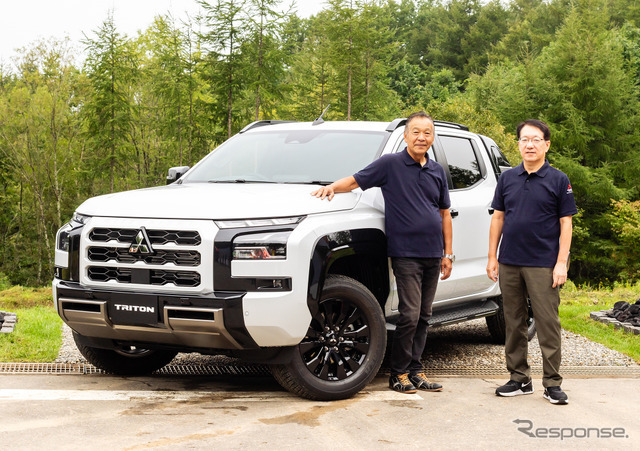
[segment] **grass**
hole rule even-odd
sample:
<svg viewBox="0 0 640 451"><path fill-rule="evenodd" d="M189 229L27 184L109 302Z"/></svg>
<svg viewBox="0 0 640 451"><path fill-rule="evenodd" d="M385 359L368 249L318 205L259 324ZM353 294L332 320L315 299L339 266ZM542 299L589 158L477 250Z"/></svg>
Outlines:
<svg viewBox="0 0 640 451"><path fill-rule="evenodd" d="M0 334L0 362L52 362L57 357L62 341L62 321L57 314L53 305L51 288L26 288L17 286L0 291L0 310L17 313L17 322L13 332L6 334Z"/></svg>
<svg viewBox="0 0 640 451"><path fill-rule="evenodd" d="M62 323L53 306L51 288L26 288L18 286L10 287L0 285L0 310L16 313L18 318L15 330L9 334L0 334L0 362L52 362L57 356L62 340ZM622 300L632 303L640 297L640 284L620 284L610 288L577 287L569 281L561 291L560 319L563 328L620 352L630 357L640 364L640 336L627 333L614 327L590 320L589 312L611 308L615 302Z"/></svg>
<svg viewBox="0 0 640 451"><path fill-rule="evenodd" d="M560 320L564 329L583 336L595 342L600 343L609 348L625 354L640 364L640 335L634 335L619 329L610 324L604 324L590 319L590 312L610 309L616 301L635 302L640 296L640 284L618 284L611 288L599 288L583 287L579 289L569 281L561 291Z"/></svg>

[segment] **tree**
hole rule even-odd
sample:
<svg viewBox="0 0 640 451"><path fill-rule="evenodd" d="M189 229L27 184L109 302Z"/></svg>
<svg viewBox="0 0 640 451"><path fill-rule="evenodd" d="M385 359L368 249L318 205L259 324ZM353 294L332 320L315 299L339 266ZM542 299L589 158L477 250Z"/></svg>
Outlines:
<svg viewBox="0 0 640 451"><path fill-rule="evenodd" d="M193 114L191 84L191 76L189 68L189 55L183 32L175 24L169 16L156 18L153 24L139 39L142 50L141 54L146 56L136 88L136 120L132 122L131 141L135 149L137 170L141 186L158 183L160 176L170 164L183 166L191 155Z"/></svg>
<svg viewBox="0 0 640 451"><path fill-rule="evenodd" d="M97 172L106 165L109 169L109 188L112 193L116 187L116 180L123 181L126 187L126 169L122 165L127 159L130 148L129 133L131 129L133 102L133 86L139 74L137 56L130 40L118 33L111 14L95 34L95 38L85 38L87 54L85 69L90 86L90 95L82 109L87 127L87 140L90 146L90 158Z"/></svg>
<svg viewBox="0 0 640 451"><path fill-rule="evenodd" d="M214 6L203 0L197 0L205 12L204 23L208 30L201 35L202 42L209 52L207 56L207 80L211 83L215 97L225 102L224 116L226 120L227 137L231 137L233 128L235 102L240 95L245 84L244 77L246 60L242 58L241 48L246 39L247 19L244 1L232 0L218 0ZM214 107L214 112L220 115L221 111Z"/></svg>
<svg viewBox="0 0 640 451"><path fill-rule="evenodd" d="M347 120L351 120L354 78L361 67L358 63L362 49L359 45L362 34L358 27L356 15L357 13L353 0L330 0L327 13L330 18L326 23L326 32L330 49L331 61L334 71L338 97L336 106L343 111Z"/></svg>
<svg viewBox="0 0 640 451"><path fill-rule="evenodd" d="M291 94L287 103L278 107L278 111L281 117L298 120L312 120L318 117L328 105L336 103L338 94L333 82L335 75L335 71L331 61L331 49L329 40L324 31L329 18L327 14L321 12L310 24L300 50L294 55L291 67L287 74L287 84L292 86ZM327 113L328 117L337 118L344 117L338 109L334 108Z"/></svg>
<svg viewBox="0 0 640 451"><path fill-rule="evenodd" d="M0 161L5 169L2 173L4 199L13 201L3 213L3 248L2 267L12 267L11 278L14 283L41 284L49 278L52 261L55 232L62 224L62 218L69 214L69 204L74 200L66 192L74 183L71 163L78 154L78 123L76 113L80 99L76 96L75 87L78 74L72 64L73 54L66 41L54 41L49 44L42 41L30 49L23 49L18 59L19 75L11 86L5 86L0 101Z"/></svg>
<svg viewBox="0 0 640 451"><path fill-rule="evenodd" d="M504 20L508 15L499 2L492 2L483 7L479 0L452 0L445 3L428 2L422 3L418 11L413 32L408 46L412 62L421 65L428 74L444 69L451 70L459 82L464 82L472 72L482 72L488 60L488 54L493 44L497 43L507 30Z"/></svg>
<svg viewBox="0 0 640 451"><path fill-rule="evenodd" d="M247 62L247 77L249 81L248 85L254 100L255 109L254 120L272 117L276 104L284 98L285 88L284 82L287 54L280 38L283 28L284 14L276 12L275 8L279 5L279 0L250 0L252 14L248 21L250 27L246 41L243 47L243 56Z"/></svg>
<svg viewBox="0 0 640 451"><path fill-rule="evenodd" d="M378 6L373 2L359 4L360 9L356 25L360 33L358 35L359 41L358 45L361 49L360 64L363 68L361 78L356 85L354 105L355 116L361 120L373 120L386 118L397 113L400 102L397 94L390 89L389 84L388 68L397 45L392 39L392 35L389 25L389 19L386 15L384 9Z"/></svg>
<svg viewBox="0 0 640 451"><path fill-rule="evenodd" d="M494 45L489 54L489 58L491 62L504 61L512 61L516 59L524 60L526 58L537 57L543 49L553 41L556 32L562 25L569 8L570 2L563 0L546 1L542 0L513 0L509 5L509 13L504 36Z"/></svg>

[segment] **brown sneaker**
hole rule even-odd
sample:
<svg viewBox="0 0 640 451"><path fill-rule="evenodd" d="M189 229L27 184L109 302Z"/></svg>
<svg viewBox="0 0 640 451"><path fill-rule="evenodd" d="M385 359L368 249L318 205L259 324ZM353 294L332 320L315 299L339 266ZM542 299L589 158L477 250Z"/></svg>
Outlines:
<svg viewBox="0 0 640 451"><path fill-rule="evenodd" d="M416 388L410 381L407 373L403 374L390 376L389 383L389 387L394 390L402 393L411 394L416 393Z"/></svg>
<svg viewBox="0 0 640 451"><path fill-rule="evenodd" d="M409 376L409 379L414 386L419 389L422 390L434 392L442 391L443 389L442 385L435 383L429 381L424 373L418 373L413 375Z"/></svg>

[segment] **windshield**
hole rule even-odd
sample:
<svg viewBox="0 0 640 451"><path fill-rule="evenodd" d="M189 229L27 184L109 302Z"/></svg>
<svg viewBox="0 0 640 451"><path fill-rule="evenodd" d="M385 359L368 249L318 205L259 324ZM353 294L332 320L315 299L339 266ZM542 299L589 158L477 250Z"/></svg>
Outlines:
<svg viewBox="0 0 640 451"><path fill-rule="evenodd" d="M274 131L256 132L237 135L220 146L210 154L186 176L184 182L200 182L237 183L248 182L271 183L330 183L343 177L351 175L371 163L382 148L389 134L384 132L313 130L298 130L294 131Z"/></svg>

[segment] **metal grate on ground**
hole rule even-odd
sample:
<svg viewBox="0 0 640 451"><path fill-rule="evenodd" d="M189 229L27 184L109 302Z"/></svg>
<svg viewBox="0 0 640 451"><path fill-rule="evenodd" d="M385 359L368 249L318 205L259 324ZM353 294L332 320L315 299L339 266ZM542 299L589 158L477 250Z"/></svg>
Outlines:
<svg viewBox="0 0 640 451"><path fill-rule="evenodd" d="M250 365L227 364L221 365L209 364L207 365L168 365L153 373L160 376L224 376L228 375L241 376L267 376L271 373L266 365ZM74 374L78 375L99 374L104 374L104 372L89 364L28 363L0 363L0 374ZM589 377L629 377L640 378L640 366L565 366L560 368L563 376ZM478 377L497 376L502 377L508 374L505 368L487 367L427 367L424 372L430 376L449 376ZM542 368L533 366L532 374L538 376L542 375ZM382 368L378 374L382 375L388 375L390 369Z"/></svg>
<svg viewBox="0 0 640 451"><path fill-rule="evenodd" d="M48 363L0 363L0 374L97 374L102 372L92 365L86 364L70 364Z"/></svg>
<svg viewBox="0 0 640 451"><path fill-rule="evenodd" d="M631 366L627 367L621 366L561 366L560 372L563 376L590 377L629 377L640 378L640 366ZM508 376L508 372L506 368L486 367L459 367L451 368L441 367L425 368L425 373L430 376L459 376L474 377L497 376ZM532 366L531 371L532 375L539 376L543 375L542 367L538 366Z"/></svg>
<svg viewBox="0 0 640 451"><path fill-rule="evenodd" d="M225 375L244 376L266 376L271 374L267 366L263 365L168 365L152 373L163 376L221 376ZM79 375L88 374L106 374L106 373L90 364L68 364L46 363L0 363L0 374L75 374Z"/></svg>

